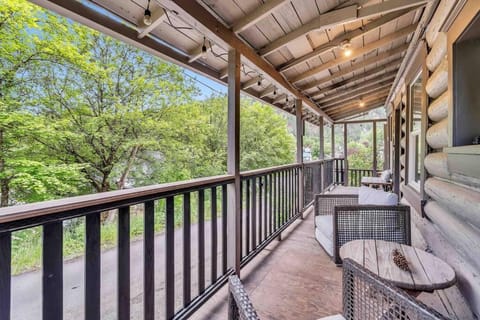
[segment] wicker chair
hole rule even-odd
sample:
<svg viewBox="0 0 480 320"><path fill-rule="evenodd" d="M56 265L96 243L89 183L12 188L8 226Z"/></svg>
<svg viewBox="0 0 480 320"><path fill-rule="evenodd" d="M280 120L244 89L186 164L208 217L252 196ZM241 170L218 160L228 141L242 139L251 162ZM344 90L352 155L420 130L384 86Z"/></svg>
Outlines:
<svg viewBox="0 0 480 320"><path fill-rule="evenodd" d="M229 299L228 316L228 320L260 320L238 276L234 275L229 277Z"/></svg>
<svg viewBox="0 0 480 320"><path fill-rule="evenodd" d="M338 266L342 263L341 259L339 255L339 250L342 245L350 241L360 239L374 239L390 241L409 245L411 244L410 221L410 207L403 205L386 206L374 205L358 205L358 195L326 194L319 194L315 196L315 219L316 235L317 239ZM320 238L319 232L323 233L323 238Z"/></svg>
<svg viewBox="0 0 480 320"><path fill-rule="evenodd" d="M388 320L392 319L401 320L446 320L447 318L412 297L364 268L352 260L346 258L343 262L343 317L348 320L358 319L367 320L373 319Z"/></svg>

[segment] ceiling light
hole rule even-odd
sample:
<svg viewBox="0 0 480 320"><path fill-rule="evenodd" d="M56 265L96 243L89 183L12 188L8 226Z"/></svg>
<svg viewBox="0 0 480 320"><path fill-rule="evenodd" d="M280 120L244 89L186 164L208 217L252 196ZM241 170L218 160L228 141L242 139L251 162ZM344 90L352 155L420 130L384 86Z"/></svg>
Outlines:
<svg viewBox="0 0 480 320"><path fill-rule="evenodd" d="M257 84L259 86L261 86L262 82L262 77L260 76L258 81Z"/></svg>
<svg viewBox="0 0 480 320"><path fill-rule="evenodd" d="M201 49L201 53L203 59L204 57L204 60L207 56L207 53L206 40L204 36L203 43L202 47Z"/></svg>
<svg viewBox="0 0 480 320"><path fill-rule="evenodd" d="M360 99L359 105L360 107L364 107L365 106L365 102L361 100Z"/></svg>
<svg viewBox="0 0 480 320"><path fill-rule="evenodd" d="M145 11L144 12L143 22L146 26L150 26L152 24L151 11L149 10L150 0L148 0L147 7Z"/></svg>
<svg viewBox="0 0 480 320"><path fill-rule="evenodd" d="M353 51L351 48L351 45L350 40L344 40L339 46L343 52L344 56L346 57L350 57L352 55Z"/></svg>
<svg viewBox="0 0 480 320"><path fill-rule="evenodd" d="M273 95L277 95L277 91L276 88L274 88L273 93Z"/></svg>

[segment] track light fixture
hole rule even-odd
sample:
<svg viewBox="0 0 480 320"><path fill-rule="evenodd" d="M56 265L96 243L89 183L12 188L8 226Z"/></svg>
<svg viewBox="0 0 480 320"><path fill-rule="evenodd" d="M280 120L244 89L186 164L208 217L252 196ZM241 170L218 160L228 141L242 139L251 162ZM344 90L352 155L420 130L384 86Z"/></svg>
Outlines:
<svg viewBox="0 0 480 320"><path fill-rule="evenodd" d="M145 11L144 12L143 22L146 26L150 26L152 23L151 12L149 7L150 3L150 0L148 0L147 7Z"/></svg>

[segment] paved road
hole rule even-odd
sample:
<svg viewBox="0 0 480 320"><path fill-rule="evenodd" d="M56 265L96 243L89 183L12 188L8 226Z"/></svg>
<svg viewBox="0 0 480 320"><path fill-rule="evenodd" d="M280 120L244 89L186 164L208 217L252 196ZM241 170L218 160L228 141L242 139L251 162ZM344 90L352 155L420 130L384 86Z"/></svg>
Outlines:
<svg viewBox="0 0 480 320"><path fill-rule="evenodd" d="M21 320L35 320L42 319L41 312L41 271L36 271L19 275L12 278L12 319ZM64 319L84 319L84 261L83 257L64 263ZM116 319L117 258L117 249L113 248L102 253L101 295L102 319ZM131 319L143 319L143 243L140 239L131 243ZM155 241L155 265L156 311L158 319L164 319L165 239L164 234L157 234ZM175 257L176 305L178 309L182 304L182 270L183 259L182 250L183 246L182 229L178 228L175 233ZM191 237L192 251L192 297L197 295L197 260L198 229L197 225L192 225ZM210 283L211 231L211 225L208 221L205 225L206 286ZM218 218L218 259L219 265L216 270L222 270L220 266L221 260L221 219Z"/></svg>

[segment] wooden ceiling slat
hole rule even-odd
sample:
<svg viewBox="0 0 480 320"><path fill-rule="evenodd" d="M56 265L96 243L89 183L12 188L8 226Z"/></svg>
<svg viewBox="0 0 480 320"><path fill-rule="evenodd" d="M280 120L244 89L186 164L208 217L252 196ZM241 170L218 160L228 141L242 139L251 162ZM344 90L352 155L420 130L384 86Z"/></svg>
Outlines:
<svg viewBox="0 0 480 320"><path fill-rule="evenodd" d="M386 81L382 83L375 87L370 87L367 89L362 90L347 96L342 97L337 100L329 102L328 104L322 105L322 108L328 112L334 108L349 103L349 101L363 100L364 97L371 95L376 95L377 93L387 91L393 83L393 77L390 81Z"/></svg>

